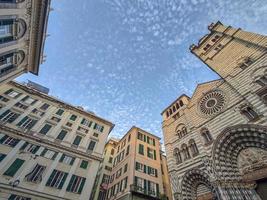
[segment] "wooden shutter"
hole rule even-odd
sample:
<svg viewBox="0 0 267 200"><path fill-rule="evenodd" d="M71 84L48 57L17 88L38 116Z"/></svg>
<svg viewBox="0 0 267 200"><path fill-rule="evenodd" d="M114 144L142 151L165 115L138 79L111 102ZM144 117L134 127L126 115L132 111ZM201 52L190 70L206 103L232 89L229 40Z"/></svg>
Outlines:
<svg viewBox="0 0 267 200"><path fill-rule="evenodd" d="M21 148L20 149L20 150L24 150L27 146L29 143L27 142L25 142Z"/></svg>
<svg viewBox="0 0 267 200"><path fill-rule="evenodd" d="M62 188L67 177L68 173L65 173L64 171L63 179L62 179L60 184L58 188L58 189L62 189Z"/></svg>
<svg viewBox="0 0 267 200"><path fill-rule="evenodd" d="M20 159L16 159L11 165L5 172L4 175L13 177L19 169L23 164L25 161L25 160Z"/></svg>
<svg viewBox="0 0 267 200"><path fill-rule="evenodd" d="M82 191L86 180L86 178L82 178L82 181L78 190L78 194L81 194Z"/></svg>
<svg viewBox="0 0 267 200"><path fill-rule="evenodd" d="M69 191L71 191L71 188L73 184L73 182L75 178L75 176L73 174L72 176L66 190Z"/></svg>
<svg viewBox="0 0 267 200"><path fill-rule="evenodd" d="M52 183L51 182L53 179L57 171L55 170L54 169L48 180L46 184L46 186L48 186Z"/></svg>
<svg viewBox="0 0 267 200"><path fill-rule="evenodd" d="M154 150L154 160L156 160L156 150Z"/></svg>

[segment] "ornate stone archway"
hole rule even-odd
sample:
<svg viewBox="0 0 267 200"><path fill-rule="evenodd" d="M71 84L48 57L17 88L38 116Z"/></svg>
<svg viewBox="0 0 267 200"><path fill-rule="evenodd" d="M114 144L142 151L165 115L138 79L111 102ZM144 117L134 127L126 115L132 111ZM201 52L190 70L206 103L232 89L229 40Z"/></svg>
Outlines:
<svg viewBox="0 0 267 200"><path fill-rule="evenodd" d="M238 157L241 151L250 148L255 148L260 149L267 150L267 127L262 126L258 125L248 125L239 125L227 128L216 138L212 151L213 168L218 184L218 188L220 188L221 195L227 197L234 197L239 200L247 199L259 199L259 198L254 189L253 184L249 184L244 181L238 165Z"/></svg>
<svg viewBox="0 0 267 200"><path fill-rule="evenodd" d="M203 186L210 191L211 199L217 199L216 197L214 188L210 181L209 175L204 172L203 170L197 169L193 169L186 172L186 173L183 177L181 185L181 195L183 200L194 200L198 199L197 190L198 190L198 186L202 185Z"/></svg>

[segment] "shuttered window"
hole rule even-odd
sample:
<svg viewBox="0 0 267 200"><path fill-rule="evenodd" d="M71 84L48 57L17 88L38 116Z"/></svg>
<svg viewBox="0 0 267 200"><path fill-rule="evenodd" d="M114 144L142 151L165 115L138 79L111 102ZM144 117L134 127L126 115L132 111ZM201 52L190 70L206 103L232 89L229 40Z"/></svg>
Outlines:
<svg viewBox="0 0 267 200"><path fill-rule="evenodd" d="M57 170L53 170L53 171L48 180L46 184L46 186L53 187L58 189L62 189L64 183L68 175L68 173L61 171Z"/></svg>
<svg viewBox="0 0 267 200"><path fill-rule="evenodd" d="M78 146L80 143L82 139L82 137L80 136L76 136L73 142L73 146L74 145Z"/></svg>
<svg viewBox="0 0 267 200"><path fill-rule="evenodd" d="M13 177L19 169L23 164L25 161L26 160L19 159L17 158L11 165L4 173L4 175Z"/></svg>
<svg viewBox="0 0 267 200"><path fill-rule="evenodd" d="M139 144L139 151L138 149L139 154L144 155L144 146L141 144Z"/></svg>
<svg viewBox="0 0 267 200"><path fill-rule="evenodd" d="M6 156L6 154L0 153L0 163Z"/></svg>
<svg viewBox="0 0 267 200"><path fill-rule="evenodd" d="M93 151L96 144L96 142L94 141L90 141L88 148L88 150Z"/></svg>
<svg viewBox="0 0 267 200"><path fill-rule="evenodd" d="M48 133L48 131L53 127L49 124L45 124L42 129L41 129L39 133L44 134L44 135Z"/></svg>
<svg viewBox="0 0 267 200"><path fill-rule="evenodd" d="M46 167L38 164L36 164L32 171L28 174L25 176L25 180L29 182L31 182L38 183L42 181L42 176L44 171Z"/></svg>
<svg viewBox="0 0 267 200"><path fill-rule="evenodd" d="M64 164L72 165L74 163L75 159L74 157L68 156L64 154L63 154L60 159L59 162L66 163Z"/></svg>
<svg viewBox="0 0 267 200"><path fill-rule="evenodd" d="M80 168L87 169L88 165L88 161L82 160L81 165L80 163Z"/></svg>
<svg viewBox="0 0 267 200"><path fill-rule="evenodd" d="M86 179L87 178L76 176L77 175L72 175L71 179L68 185L67 190L69 192L77 193L79 194L81 193L85 183Z"/></svg>
<svg viewBox="0 0 267 200"><path fill-rule="evenodd" d="M61 130L61 132L59 134L56 139L61 140L63 140L67 133L67 131L65 130Z"/></svg>

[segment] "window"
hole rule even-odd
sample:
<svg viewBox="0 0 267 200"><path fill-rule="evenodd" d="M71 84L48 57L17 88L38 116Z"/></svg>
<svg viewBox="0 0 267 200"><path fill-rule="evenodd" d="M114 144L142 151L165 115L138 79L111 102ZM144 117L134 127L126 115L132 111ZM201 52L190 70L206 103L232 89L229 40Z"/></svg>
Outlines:
<svg viewBox="0 0 267 200"><path fill-rule="evenodd" d="M21 109L25 110L29 107L19 102L17 102L14 106Z"/></svg>
<svg viewBox="0 0 267 200"><path fill-rule="evenodd" d="M0 95L0 100L4 102L8 102L9 100L10 99L3 97L5 96Z"/></svg>
<svg viewBox="0 0 267 200"><path fill-rule="evenodd" d="M65 137L67 133L67 131L65 130L61 130L59 134L56 139L61 140L62 141Z"/></svg>
<svg viewBox="0 0 267 200"><path fill-rule="evenodd" d="M109 163L112 163L113 159L112 157L109 157Z"/></svg>
<svg viewBox="0 0 267 200"><path fill-rule="evenodd" d="M190 154L188 148L186 144L183 144L182 147L182 151L184 156L184 160L190 159Z"/></svg>
<svg viewBox="0 0 267 200"><path fill-rule="evenodd" d="M131 133L128 137L128 142L129 142L131 138Z"/></svg>
<svg viewBox="0 0 267 200"><path fill-rule="evenodd" d="M71 115L70 120L74 121L78 118L77 117L76 115Z"/></svg>
<svg viewBox="0 0 267 200"><path fill-rule="evenodd" d="M141 190L142 191L144 187L144 179L140 178L135 176L135 186L137 186L137 190Z"/></svg>
<svg viewBox="0 0 267 200"><path fill-rule="evenodd" d="M81 122L81 124L90 128L92 124L92 121L88 121L87 119L83 118Z"/></svg>
<svg viewBox="0 0 267 200"><path fill-rule="evenodd" d="M20 115L16 113L9 110L5 111L2 115L1 113L0 119L1 121L11 123L15 121Z"/></svg>
<svg viewBox="0 0 267 200"><path fill-rule="evenodd" d="M39 133L46 135L51 128L52 126L48 124L45 124L42 129L41 129Z"/></svg>
<svg viewBox="0 0 267 200"><path fill-rule="evenodd" d="M95 137L98 137L100 135L97 133L93 133L94 138Z"/></svg>
<svg viewBox="0 0 267 200"><path fill-rule="evenodd" d="M30 118L27 116L26 116L16 125L18 126L25 129L31 129L37 122L37 120Z"/></svg>
<svg viewBox="0 0 267 200"><path fill-rule="evenodd" d="M96 144L96 142L94 141L90 141L88 148L89 151L93 151Z"/></svg>
<svg viewBox="0 0 267 200"><path fill-rule="evenodd" d="M120 177L122 173L122 168L120 168L116 173L116 178Z"/></svg>
<svg viewBox="0 0 267 200"><path fill-rule="evenodd" d="M32 114L33 112L34 114L42 117L42 116L46 113L35 108L32 110Z"/></svg>
<svg viewBox="0 0 267 200"><path fill-rule="evenodd" d="M32 171L28 174L25 176L25 180L29 182L31 182L38 183L42 181L42 176L44 171L46 167L38 164L36 164Z"/></svg>
<svg viewBox="0 0 267 200"><path fill-rule="evenodd" d="M241 112L242 115L246 116L249 121L251 121L257 119L258 119L259 116L258 115L250 106L244 106L246 107L242 107L240 112Z"/></svg>
<svg viewBox="0 0 267 200"><path fill-rule="evenodd" d="M42 156L46 158L54 160L56 157L58 153L54 151L50 150L49 150L45 148L42 152L40 156Z"/></svg>
<svg viewBox="0 0 267 200"><path fill-rule="evenodd" d="M28 152L34 154L39 150L40 146L32 144L30 144L27 142L26 141L20 149L21 151Z"/></svg>
<svg viewBox="0 0 267 200"><path fill-rule="evenodd" d="M86 179L86 178L74 175L72 175L71 179L68 185L67 190L69 192L77 193L79 194L81 193L85 183Z"/></svg>
<svg viewBox="0 0 267 200"><path fill-rule="evenodd" d="M56 113L57 115L61 116L64 112L64 110L60 109L58 109Z"/></svg>
<svg viewBox="0 0 267 200"><path fill-rule="evenodd" d="M204 139L204 141L206 145L211 143L213 139L208 129L207 128L203 128L201 131L201 134Z"/></svg>
<svg viewBox="0 0 267 200"><path fill-rule="evenodd" d="M128 164L126 163L124 166L124 173L126 173L128 168Z"/></svg>
<svg viewBox="0 0 267 200"><path fill-rule="evenodd" d="M46 186L53 187L58 189L62 189L64 183L67 177L68 173L61 171L57 170L53 170L53 171L48 180L46 184Z"/></svg>
<svg viewBox="0 0 267 200"><path fill-rule="evenodd" d="M13 177L23 164L25 161L26 160L19 159L17 158L11 165L4 173L4 175Z"/></svg>
<svg viewBox="0 0 267 200"><path fill-rule="evenodd" d="M106 166L105 165L105 169L109 171L112 171L112 167Z"/></svg>
<svg viewBox="0 0 267 200"><path fill-rule="evenodd" d="M153 168L149 166L147 166L147 172L149 175L157 177L157 169Z"/></svg>
<svg viewBox="0 0 267 200"><path fill-rule="evenodd" d="M19 92L15 91L12 89L11 89L7 91L6 90L5 94L10 97L15 98L16 98L21 94Z"/></svg>
<svg viewBox="0 0 267 200"><path fill-rule="evenodd" d="M64 163L68 165L72 165L74 162L75 158L70 156L68 156L64 154L63 154L60 159L59 162L60 162Z"/></svg>
<svg viewBox="0 0 267 200"><path fill-rule="evenodd" d="M145 172L144 167L144 165L138 162L136 162L135 168L136 170L141 172Z"/></svg>
<svg viewBox="0 0 267 200"><path fill-rule="evenodd" d="M82 139L82 137L80 136L76 136L73 142L73 145L78 146L80 143Z"/></svg>
<svg viewBox="0 0 267 200"><path fill-rule="evenodd" d="M111 149L111 155L114 155L114 149Z"/></svg>
<svg viewBox="0 0 267 200"><path fill-rule="evenodd" d="M126 151L126 157L129 153L130 149L130 145L128 145Z"/></svg>
<svg viewBox="0 0 267 200"><path fill-rule="evenodd" d="M153 150L148 147L147 148L147 156L150 158L154 159L154 157Z"/></svg>
<svg viewBox="0 0 267 200"><path fill-rule="evenodd" d="M99 131L102 132L103 132L104 128L105 127L100 125L96 123L95 122L94 129Z"/></svg>
<svg viewBox="0 0 267 200"><path fill-rule="evenodd" d="M22 196L14 195L16 194L11 194L8 199L9 200L31 200L31 198L26 197Z"/></svg>
<svg viewBox="0 0 267 200"><path fill-rule="evenodd" d="M88 161L82 160L81 165L80 163L80 168L87 169L88 165Z"/></svg>
<svg viewBox="0 0 267 200"><path fill-rule="evenodd" d="M179 149L177 148L175 148L174 151L174 156L176 160L176 164L178 164L182 163L181 153Z"/></svg>
<svg viewBox="0 0 267 200"><path fill-rule="evenodd" d="M195 156L199 154L199 152L196 144L194 140L192 139L190 140L189 141L189 147L191 151L193 156Z"/></svg>
<svg viewBox="0 0 267 200"><path fill-rule="evenodd" d="M40 109L44 110L48 110L47 109L50 105L46 103L44 103L40 108Z"/></svg>
<svg viewBox="0 0 267 200"><path fill-rule="evenodd" d="M72 127L72 123L68 122L67 121L66 126L71 127Z"/></svg>
<svg viewBox="0 0 267 200"><path fill-rule="evenodd" d="M6 156L6 154L0 153L0 163Z"/></svg>
<svg viewBox="0 0 267 200"><path fill-rule="evenodd" d="M260 77L258 80L254 81L259 85L263 87L267 85L267 77L265 76Z"/></svg>
<svg viewBox="0 0 267 200"><path fill-rule="evenodd" d="M141 144L139 144L139 151L138 149L139 154L144 155L144 146Z"/></svg>
<svg viewBox="0 0 267 200"><path fill-rule="evenodd" d="M109 182L109 175L103 174L102 182L100 183L104 183L108 184Z"/></svg>
<svg viewBox="0 0 267 200"><path fill-rule="evenodd" d="M0 143L4 145L10 146L11 147L15 147L18 143L20 140L18 139L13 138L6 135L4 136L0 139Z"/></svg>
<svg viewBox="0 0 267 200"><path fill-rule="evenodd" d="M51 119L51 120L56 122L60 122L62 120L60 118L56 117L53 116Z"/></svg>
<svg viewBox="0 0 267 200"><path fill-rule="evenodd" d="M185 136L186 134L187 136L187 130L184 124L180 124L176 127L176 131L175 131L177 136L179 137L177 138L181 138Z"/></svg>
<svg viewBox="0 0 267 200"><path fill-rule="evenodd" d="M138 131L137 137L138 139L143 141L143 134L139 132Z"/></svg>
<svg viewBox="0 0 267 200"><path fill-rule="evenodd" d="M34 99L29 96L27 96L23 98L22 101L27 104L32 105L38 100L36 100Z"/></svg>

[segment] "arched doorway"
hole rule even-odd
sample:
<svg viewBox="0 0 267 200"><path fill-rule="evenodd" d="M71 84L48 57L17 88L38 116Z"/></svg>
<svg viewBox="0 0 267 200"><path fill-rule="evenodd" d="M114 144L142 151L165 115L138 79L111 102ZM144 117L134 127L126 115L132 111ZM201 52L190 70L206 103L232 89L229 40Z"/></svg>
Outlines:
<svg viewBox="0 0 267 200"><path fill-rule="evenodd" d="M267 175L267 167L256 162L260 159L258 153L263 151L263 158L266 153L267 147L267 128L262 126L256 125L240 125L236 126L230 127L225 130L216 138L212 151L213 165L213 169L215 173L218 181L223 182L221 190L222 196L243 200L246 199L260 199L258 194L256 193L254 185L261 179L266 180ZM258 172L263 169L266 173L260 173ZM261 186L265 186L262 182L258 182ZM261 198L263 199L267 199L267 195ZM250 167L246 162L251 162ZM254 169L253 166L258 166Z"/></svg>
<svg viewBox="0 0 267 200"><path fill-rule="evenodd" d="M209 180L209 176L206 173L199 169L193 169L189 171L183 176L181 187L182 193L182 198L185 200L211 200L216 199L213 186L212 185Z"/></svg>

